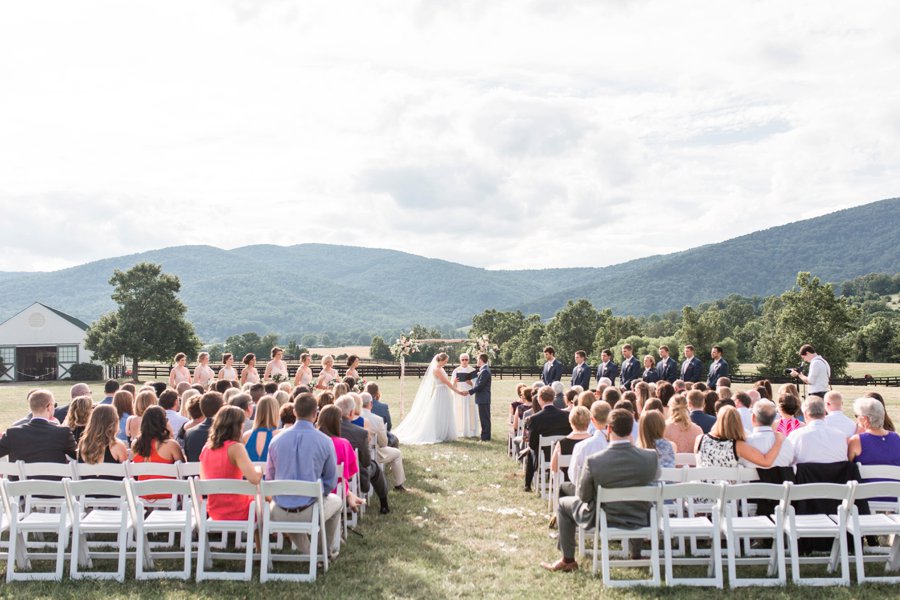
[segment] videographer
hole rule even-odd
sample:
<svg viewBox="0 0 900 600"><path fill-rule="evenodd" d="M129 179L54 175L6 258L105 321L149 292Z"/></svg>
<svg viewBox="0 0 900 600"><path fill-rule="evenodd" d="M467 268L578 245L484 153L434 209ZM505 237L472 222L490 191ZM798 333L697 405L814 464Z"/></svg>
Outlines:
<svg viewBox="0 0 900 600"><path fill-rule="evenodd" d="M809 386L809 395L817 396L824 399L825 394L829 391L830 385L829 381L831 372L830 366L824 358L817 354L813 346L809 344L804 344L799 351L799 355L804 361L809 363L809 372L807 376L797 369L791 369L790 375L795 378L798 378Z"/></svg>

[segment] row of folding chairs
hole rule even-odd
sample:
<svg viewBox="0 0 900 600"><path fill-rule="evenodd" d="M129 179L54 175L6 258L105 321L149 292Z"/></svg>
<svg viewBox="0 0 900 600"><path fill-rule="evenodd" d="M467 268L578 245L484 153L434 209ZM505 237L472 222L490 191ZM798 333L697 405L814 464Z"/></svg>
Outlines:
<svg viewBox="0 0 900 600"><path fill-rule="evenodd" d="M0 481L3 508L0 532L8 531L7 580L61 580L70 540L70 576L74 579L88 577L124 581L127 559L134 558L136 579L176 578L189 579L192 573L192 559L196 555L196 579L251 579L254 561L260 563L260 581L274 580L315 581L318 563L327 572L329 555L325 532L324 508L321 482L287 481L262 481L258 486L243 480L155 479L140 481L127 477L122 480L80 479L65 478L59 481L29 479ZM273 521L265 498L278 495L299 495L313 498L312 516L309 522ZM207 515L206 498L212 494L237 494L251 497L246 520L213 520ZM306 554L273 552L281 545L269 543L276 536L282 541L282 534L298 534L309 536L309 550ZM274 561L308 562L307 572L272 572ZM244 562L242 571L212 571L213 559ZM226 552L224 543L216 547L215 536L225 537L234 534L237 551ZM97 559L115 560L116 571L89 570ZM180 560L181 569L170 571L157 569L157 560ZM31 571L33 561L54 562L54 571L44 572ZM29 535L56 536L51 544L29 541ZM170 544L153 544L150 538L168 533ZM179 546L175 551L161 551L164 546ZM89 541L88 536L103 535L105 539ZM195 530L197 534L196 550L191 538ZM257 536L259 551L253 552ZM170 543L177 535L179 544Z"/></svg>
<svg viewBox="0 0 900 600"><path fill-rule="evenodd" d="M789 559L793 583L800 585L850 585L848 536L852 540L857 582L900 582L900 575L874 576L866 573L866 563L880 563L887 574L900 567L900 515L897 499L900 495L900 481L840 484L826 483L804 484L735 483L691 481L630 488L598 488L595 520L591 529L579 528L579 546L583 556L592 555L592 571L594 575L600 567L604 586L661 585L661 555L667 584L723 587L723 553L730 587L780 585L786 583L786 564ZM650 507L649 526L634 529L609 526L606 507L614 502L647 502ZM688 557L674 549L674 541L688 536L709 539L709 553L704 557ZM834 514L797 514L794 503L811 500L840 502ZM825 538L831 540L831 552L826 556L800 556L800 540L806 538ZM649 579L612 579L612 567L650 567ZM892 498L893 511L860 514L855 502ZM674 566L707 565L706 577L676 577ZM649 540L651 548L636 559L629 558L627 551L627 540ZM828 574L838 572L837 576L810 576L801 573L801 564L824 563ZM739 542L745 538L770 541L772 547L742 553ZM768 577L738 576L738 566L766 565ZM862 544L865 536L887 536L890 543L886 547L867 548ZM776 504L772 515L755 515L755 503L766 500ZM623 552L614 554L609 546L611 541L622 542ZM593 534L593 549L585 549L585 537ZM710 508L697 509L698 500L712 504Z"/></svg>

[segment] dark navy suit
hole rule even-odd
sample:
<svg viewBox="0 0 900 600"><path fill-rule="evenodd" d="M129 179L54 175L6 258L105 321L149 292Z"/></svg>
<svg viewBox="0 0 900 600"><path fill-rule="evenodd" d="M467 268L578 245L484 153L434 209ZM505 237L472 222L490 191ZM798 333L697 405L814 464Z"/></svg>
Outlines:
<svg viewBox="0 0 900 600"><path fill-rule="evenodd" d="M682 363L681 370L681 377L684 382L700 382L702 375L702 363L695 355L694 357L687 359Z"/></svg>
<svg viewBox="0 0 900 600"><path fill-rule="evenodd" d="M678 367L676 362L670 357L665 358L667 359L661 359L657 365L656 368L660 381L667 381L672 384L678 377Z"/></svg>
<svg viewBox="0 0 900 600"><path fill-rule="evenodd" d="M581 365L577 365L573 370L571 379L570 386L580 386L585 390L590 390L591 370L587 363L582 363Z"/></svg>
<svg viewBox="0 0 900 600"><path fill-rule="evenodd" d="M702 429L703 433L709 433L709 432L716 421L716 417L707 414L702 410L692 410L690 414L691 421L696 424Z"/></svg>
<svg viewBox="0 0 900 600"><path fill-rule="evenodd" d="M631 390L631 385L634 380L638 380L642 378L643 368L637 359L633 356L628 359L623 361L621 368L621 385L627 390Z"/></svg>
<svg viewBox="0 0 900 600"><path fill-rule="evenodd" d="M597 378L599 383L599 378L606 377L610 380L612 385L615 385L615 381L619 374L619 366L611 360L606 363L600 363L597 368Z"/></svg>
<svg viewBox="0 0 900 600"><path fill-rule="evenodd" d="M721 377L728 377L730 372L728 363L726 362L724 358L719 358L718 360L713 362L710 366L707 384L710 389L715 389L717 380Z"/></svg>
<svg viewBox="0 0 900 600"><path fill-rule="evenodd" d="M557 359L555 358L551 361L547 361L543 367L541 379L545 385L549 385L555 381L560 381L563 373L563 364Z"/></svg>

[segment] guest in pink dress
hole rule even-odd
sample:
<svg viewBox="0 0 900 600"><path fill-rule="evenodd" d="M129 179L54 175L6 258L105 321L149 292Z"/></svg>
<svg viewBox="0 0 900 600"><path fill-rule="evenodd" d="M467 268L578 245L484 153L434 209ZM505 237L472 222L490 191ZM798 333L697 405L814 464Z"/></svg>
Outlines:
<svg viewBox="0 0 900 600"><path fill-rule="evenodd" d="M219 410L214 419L207 443L200 454L200 478L204 480L213 479L245 479L253 484L258 484L262 478L262 473L252 464L246 449L241 441L245 415L240 408L233 406L225 406ZM225 494L210 494L207 500L207 514L214 520L246 520L250 517L248 509L253 497L245 495Z"/></svg>
<svg viewBox="0 0 900 600"><path fill-rule="evenodd" d="M349 491L349 480L359 471L358 464L354 450L349 441L340 436L342 414L341 409L332 404L324 407L319 414L317 422L317 429L330 437L335 447L337 463L343 466L343 477L348 506L352 510L356 511L359 506L366 502ZM330 493L337 493L336 488Z"/></svg>
<svg viewBox="0 0 900 600"><path fill-rule="evenodd" d="M791 432L804 426L804 423L798 420L795 416L799 407L799 399L795 396L791 394L784 394L779 397L778 402L778 408L781 417L777 424L776 432L781 433L787 437Z"/></svg>

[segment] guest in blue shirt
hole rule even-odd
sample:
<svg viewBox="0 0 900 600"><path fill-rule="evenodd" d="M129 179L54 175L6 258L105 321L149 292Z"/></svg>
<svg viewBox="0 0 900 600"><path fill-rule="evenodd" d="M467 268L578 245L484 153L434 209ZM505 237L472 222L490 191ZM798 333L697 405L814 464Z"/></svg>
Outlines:
<svg viewBox="0 0 900 600"><path fill-rule="evenodd" d="M110 379L105 382L104 388L104 393L105 397L99 404L112 404L115 393L119 390L120 386L118 381L114 379Z"/></svg>
<svg viewBox="0 0 900 600"><path fill-rule="evenodd" d="M273 439L269 447L266 471L266 480L279 480L322 481L324 504L323 509L326 521L326 536L331 554L336 554L340 545L339 530L342 502L335 492L337 481L336 455L333 443L329 437L317 430L314 425L318 409L316 398L311 393L302 393L295 399L294 406L297 422ZM303 496L274 496L271 505L272 520L287 521L311 521L314 498ZM301 554L309 552L309 541L306 535L289 534L290 538Z"/></svg>

